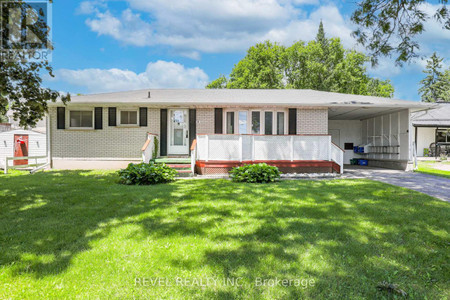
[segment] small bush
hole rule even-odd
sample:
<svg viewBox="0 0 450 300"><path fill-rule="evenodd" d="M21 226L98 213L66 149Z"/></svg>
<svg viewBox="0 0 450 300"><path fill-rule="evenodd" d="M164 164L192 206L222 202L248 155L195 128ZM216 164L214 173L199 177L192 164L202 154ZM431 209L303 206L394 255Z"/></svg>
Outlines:
<svg viewBox="0 0 450 300"><path fill-rule="evenodd" d="M148 185L162 183L166 183L174 180L178 172L174 169L163 164L158 165L153 163L142 163L136 164L130 163L126 169L119 170L119 177L120 175L119 183L129 185Z"/></svg>
<svg viewBox="0 0 450 300"><path fill-rule="evenodd" d="M273 182L279 179L281 173L277 167L268 165L265 163L261 163L257 164L246 165L234 168L230 171L230 175L233 181L237 182L258 183L266 183Z"/></svg>

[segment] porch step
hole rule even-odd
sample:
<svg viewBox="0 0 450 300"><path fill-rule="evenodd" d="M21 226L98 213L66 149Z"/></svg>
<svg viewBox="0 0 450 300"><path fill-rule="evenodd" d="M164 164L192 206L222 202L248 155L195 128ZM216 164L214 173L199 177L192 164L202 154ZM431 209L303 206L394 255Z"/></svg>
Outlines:
<svg viewBox="0 0 450 300"><path fill-rule="evenodd" d="M191 168L191 164L165 164L170 167L178 170L179 169L189 169Z"/></svg>
<svg viewBox="0 0 450 300"><path fill-rule="evenodd" d="M160 164L164 163L168 166L174 169L178 172L178 177L190 177L192 176L191 171L191 162L189 158L157 158L156 160L155 158L155 163Z"/></svg>
<svg viewBox="0 0 450 300"><path fill-rule="evenodd" d="M156 163L175 164L189 164L191 163L191 159L188 157L177 158L169 157L159 157L161 158L157 158L153 161Z"/></svg>

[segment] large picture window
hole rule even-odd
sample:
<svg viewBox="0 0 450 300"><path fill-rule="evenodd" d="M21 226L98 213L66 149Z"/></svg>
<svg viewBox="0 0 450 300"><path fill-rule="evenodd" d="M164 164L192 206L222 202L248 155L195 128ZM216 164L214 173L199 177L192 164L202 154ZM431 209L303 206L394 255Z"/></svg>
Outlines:
<svg viewBox="0 0 450 300"><path fill-rule="evenodd" d="M71 110L69 115L70 121L70 127L75 128L93 128L93 111L73 110Z"/></svg>
<svg viewBox="0 0 450 300"><path fill-rule="evenodd" d="M287 111L283 110L236 110L228 109L224 111L224 116L223 124L226 130L225 131L226 134L257 134L274 135L272 134L283 135L288 133L286 131L287 127Z"/></svg>
<svg viewBox="0 0 450 300"><path fill-rule="evenodd" d="M135 110L124 110L120 111L120 124L123 125L137 125L138 123L138 112Z"/></svg>

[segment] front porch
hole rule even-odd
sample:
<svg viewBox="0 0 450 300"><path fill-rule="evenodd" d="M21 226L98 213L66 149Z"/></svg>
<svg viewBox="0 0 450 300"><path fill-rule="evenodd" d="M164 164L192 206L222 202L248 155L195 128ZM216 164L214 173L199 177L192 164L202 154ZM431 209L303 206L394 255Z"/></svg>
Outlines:
<svg viewBox="0 0 450 300"><path fill-rule="evenodd" d="M197 173L202 175L217 174L225 174L234 167L246 164L253 164L265 162L270 165L276 166L284 173L330 173L334 172L339 173L343 173L343 151L331 142L331 136L327 135L241 135L219 134L212 134L210 135L198 135L191 149L191 159Z"/></svg>
<svg viewBox="0 0 450 300"><path fill-rule="evenodd" d="M192 144L190 150L191 172L202 175L225 174L234 167L246 164L266 163L277 167L284 173L343 173L344 161L343 157L344 151L332 142L330 135L254 135L232 134L198 134ZM149 138L142 149L144 162L150 161L157 145L158 136L149 134Z"/></svg>

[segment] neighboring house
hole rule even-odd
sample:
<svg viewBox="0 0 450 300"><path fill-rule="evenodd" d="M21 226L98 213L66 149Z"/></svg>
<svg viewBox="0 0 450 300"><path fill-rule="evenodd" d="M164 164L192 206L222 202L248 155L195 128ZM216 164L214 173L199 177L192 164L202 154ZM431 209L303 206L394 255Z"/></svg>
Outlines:
<svg viewBox="0 0 450 300"><path fill-rule="evenodd" d="M436 143L448 143L450 146L450 103L439 103L439 107L424 111L414 113L411 118L414 129L414 140L417 146L417 156L429 156L434 155Z"/></svg>
<svg viewBox="0 0 450 300"><path fill-rule="evenodd" d="M19 122L18 120L14 120L13 115L13 111L9 110L8 112L7 110L6 117L8 118L8 122L10 125L10 130L14 130L23 129L19 124ZM34 128L29 128L29 130L35 131L40 133L44 133L45 135L46 129L46 118L41 119L43 120L39 120Z"/></svg>
<svg viewBox="0 0 450 300"><path fill-rule="evenodd" d="M5 158L10 157L47 156L47 144L46 135L38 132L26 130L11 130L0 133L0 168L5 168ZM29 161L25 159L23 160L15 160L12 164L17 165L27 165ZM47 159L43 158L38 160L38 163L45 163ZM10 161L8 165L12 163Z"/></svg>
<svg viewBox="0 0 450 300"><path fill-rule="evenodd" d="M1 132L10 131L11 129L11 124L9 123L0 123L0 134Z"/></svg>
<svg viewBox="0 0 450 300"><path fill-rule="evenodd" d="M192 156L196 171L203 174L224 173L232 167L240 164L264 161L277 166L285 172L342 172L344 163L348 164L352 158L366 159L371 166L405 169L411 159L410 112L427 109L433 105L423 103L374 97L305 90L238 90L232 89L146 90L76 96L65 106L61 102L50 103L48 132L51 160L102 160L106 161L139 160L143 152L146 161L153 151L158 156ZM354 154L354 146L364 146L364 153ZM148 152L148 137L157 147Z"/></svg>

